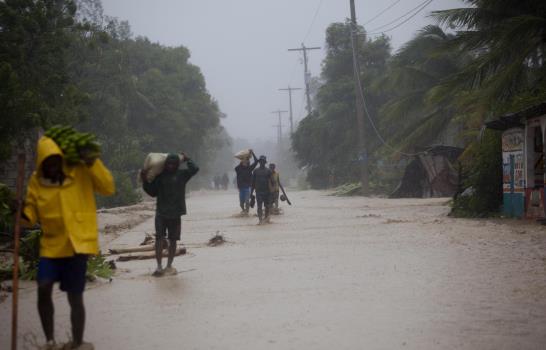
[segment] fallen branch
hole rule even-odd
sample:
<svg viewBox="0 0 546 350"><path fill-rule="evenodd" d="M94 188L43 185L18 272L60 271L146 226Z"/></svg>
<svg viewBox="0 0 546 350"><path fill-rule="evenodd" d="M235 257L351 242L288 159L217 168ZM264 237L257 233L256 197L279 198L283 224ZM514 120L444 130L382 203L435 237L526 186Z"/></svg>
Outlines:
<svg viewBox="0 0 546 350"><path fill-rule="evenodd" d="M152 251L156 248L152 245L148 245L148 246L135 247L127 248L109 249L109 253L113 255L123 254L128 253L144 252L151 251Z"/></svg>
<svg viewBox="0 0 546 350"><path fill-rule="evenodd" d="M116 260L122 262L126 261L137 260L141 260L154 259L155 257L155 252L149 252L151 253L138 254L120 255ZM187 252L185 247L178 247L175 253L175 256L183 255ZM163 257L167 257L168 253L166 249L163 252Z"/></svg>

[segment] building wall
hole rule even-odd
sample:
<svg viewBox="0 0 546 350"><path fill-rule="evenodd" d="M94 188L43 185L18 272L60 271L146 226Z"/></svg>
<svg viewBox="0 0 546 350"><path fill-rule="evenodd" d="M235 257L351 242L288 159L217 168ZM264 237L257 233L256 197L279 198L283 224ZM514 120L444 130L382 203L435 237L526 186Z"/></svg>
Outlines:
<svg viewBox="0 0 546 350"><path fill-rule="evenodd" d="M526 134L525 142L526 176L525 201L525 217L531 219L545 218L544 201L545 170L544 161L544 157L546 153L545 143L546 120L546 116L540 116L538 117L530 118L526 120L525 134ZM537 134L540 130L540 135Z"/></svg>
<svg viewBox="0 0 546 350"><path fill-rule="evenodd" d="M513 128L504 132L502 136L503 177L503 212L505 216L523 217L525 212L525 198L526 176L525 146L526 146L524 129L518 128Z"/></svg>

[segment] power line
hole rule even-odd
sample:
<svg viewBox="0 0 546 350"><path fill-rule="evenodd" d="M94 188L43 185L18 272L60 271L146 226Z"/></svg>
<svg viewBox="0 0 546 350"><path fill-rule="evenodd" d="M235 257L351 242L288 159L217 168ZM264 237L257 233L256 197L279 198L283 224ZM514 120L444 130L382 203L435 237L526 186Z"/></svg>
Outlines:
<svg viewBox="0 0 546 350"><path fill-rule="evenodd" d="M370 114L366 104L361 81L359 68L357 60L353 60L353 69L359 73L355 75L355 79L357 84L357 88L361 103L366 116L371 125L374 132L377 137L382 144L396 153L406 156L415 156L420 153L408 153L398 150L393 147L383 138L373 120ZM351 36L351 45L353 53L353 57L357 56L355 47L354 36L358 33L354 33Z"/></svg>
<svg viewBox="0 0 546 350"><path fill-rule="evenodd" d="M317 7L313 17L312 21L304 38L301 42L305 42L309 35L315 22L315 21L320 10L323 2L323 0L320 0Z"/></svg>
<svg viewBox="0 0 546 350"><path fill-rule="evenodd" d="M302 42L305 42L311 32L317 17L319 13L324 0L320 0L315 11L313 18L307 31ZM290 85L293 81L294 75L298 62L295 62L295 63L291 70L289 81Z"/></svg>
<svg viewBox="0 0 546 350"><path fill-rule="evenodd" d="M402 0L397 0L394 2L386 8L380 12L372 18L361 25L366 25L370 23L379 17L387 11L393 7L401 1Z"/></svg>
<svg viewBox="0 0 546 350"><path fill-rule="evenodd" d="M385 24L370 30L370 32L373 32L385 27L387 27L393 24L411 14L415 11L419 12L430 3L434 0L425 0L417 6L401 16Z"/></svg>
<svg viewBox="0 0 546 350"><path fill-rule="evenodd" d="M282 142L282 130L283 126L282 121L282 113L288 113L288 111L282 110L279 109L270 113L275 114L279 115L278 116L278 126L277 124L278 132L278 136L277 134L278 140L278 144L279 148Z"/></svg>
<svg viewBox="0 0 546 350"><path fill-rule="evenodd" d="M290 131L290 135L292 135L294 130L293 117L292 95L292 91L299 90L301 90L301 88L296 88L290 87L290 85L289 84L287 88L282 88L277 90L282 91L288 91L289 99L289 109Z"/></svg>
<svg viewBox="0 0 546 350"><path fill-rule="evenodd" d="M429 0L429 2L423 5L419 10L402 22L391 28L378 32L373 32L367 34L369 35L381 34L384 33L389 32L401 26L406 23L414 17L430 4L434 0Z"/></svg>

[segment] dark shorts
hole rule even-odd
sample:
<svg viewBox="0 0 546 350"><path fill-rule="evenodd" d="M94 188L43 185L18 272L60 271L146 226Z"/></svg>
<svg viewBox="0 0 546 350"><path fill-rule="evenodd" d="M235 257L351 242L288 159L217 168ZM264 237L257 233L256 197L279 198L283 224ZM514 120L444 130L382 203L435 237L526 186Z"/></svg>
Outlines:
<svg viewBox="0 0 546 350"><path fill-rule="evenodd" d="M156 215L155 219L155 223L156 235L162 237L166 236L170 240L180 240L181 234L181 217L173 218L167 218L157 215Z"/></svg>
<svg viewBox="0 0 546 350"><path fill-rule="evenodd" d="M37 279L38 284L53 282L60 282L60 289L65 292L79 294L83 293L85 288L87 267L88 255L76 254L75 256L66 258L51 258L41 257L39 261Z"/></svg>
<svg viewBox="0 0 546 350"><path fill-rule="evenodd" d="M262 203L267 206L270 204L271 198L271 194L268 192L264 192L266 193L257 193L256 195L256 199L258 203L258 205L262 205L260 204Z"/></svg>

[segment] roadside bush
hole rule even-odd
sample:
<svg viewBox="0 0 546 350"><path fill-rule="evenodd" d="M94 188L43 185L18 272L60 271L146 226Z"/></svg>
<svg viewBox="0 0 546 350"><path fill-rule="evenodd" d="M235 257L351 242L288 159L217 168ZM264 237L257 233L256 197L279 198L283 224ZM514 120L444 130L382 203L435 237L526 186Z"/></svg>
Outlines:
<svg viewBox="0 0 546 350"><path fill-rule="evenodd" d="M107 197L101 196L97 196L97 208L108 208L131 205L135 204L141 201L142 197L140 192L136 189L133 183L131 176L126 173L117 171L112 171L112 175L114 176L116 187L116 193L112 196Z"/></svg>
<svg viewBox="0 0 546 350"><path fill-rule="evenodd" d="M450 215L457 217L482 217L493 216L497 214L502 204L502 161L501 140L500 133L488 130L485 133L481 141L470 146L465 152L462 157L463 170L462 175L462 180L463 188L468 189L472 189L465 195L457 194L454 199L453 203L453 207Z"/></svg>
<svg viewBox="0 0 546 350"><path fill-rule="evenodd" d="M11 232L13 229L13 214L10 206L12 202L15 198L11 190L4 184L0 183L0 232Z"/></svg>

